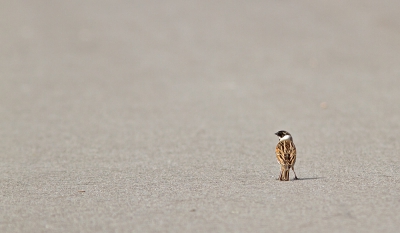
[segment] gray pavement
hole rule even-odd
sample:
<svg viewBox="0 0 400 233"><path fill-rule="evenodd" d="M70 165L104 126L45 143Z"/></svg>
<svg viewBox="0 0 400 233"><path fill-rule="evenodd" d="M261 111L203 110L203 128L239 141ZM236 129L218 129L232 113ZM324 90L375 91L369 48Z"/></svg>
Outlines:
<svg viewBox="0 0 400 233"><path fill-rule="evenodd" d="M381 232L399 232L400 222L400 134L400 2L396 0L380 1L81 1L0 1L0 232ZM278 139L273 133L282 129L292 132L298 151L296 171L301 181L278 182L279 169L273 152Z"/></svg>

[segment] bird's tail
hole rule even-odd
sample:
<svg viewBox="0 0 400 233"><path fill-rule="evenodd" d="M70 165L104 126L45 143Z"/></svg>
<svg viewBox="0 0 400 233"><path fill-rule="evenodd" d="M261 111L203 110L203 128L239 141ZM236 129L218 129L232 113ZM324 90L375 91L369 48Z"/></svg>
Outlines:
<svg viewBox="0 0 400 233"><path fill-rule="evenodd" d="M289 169L282 168L281 176L280 177L280 181L289 181Z"/></svg>

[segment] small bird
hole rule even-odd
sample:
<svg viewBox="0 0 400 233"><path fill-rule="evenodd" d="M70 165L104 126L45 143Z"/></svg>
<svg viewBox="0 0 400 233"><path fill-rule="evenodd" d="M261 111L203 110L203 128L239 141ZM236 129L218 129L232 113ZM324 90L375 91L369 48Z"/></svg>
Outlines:
<svg viewBox="0 0 400 233"><path fill-rule="evenodd" d="M278 162L281 166L281 170L279 178L280 181L288 181L289 179L289 173L290 169L292 169L295 175L295 180L297 180L298 179L296 174L294 170L294 165L296 161L296 148L293 142L293 139L290 133L286 131L282 130L274 134L279 137L279 141L276 147L276 155Z"/></svg>

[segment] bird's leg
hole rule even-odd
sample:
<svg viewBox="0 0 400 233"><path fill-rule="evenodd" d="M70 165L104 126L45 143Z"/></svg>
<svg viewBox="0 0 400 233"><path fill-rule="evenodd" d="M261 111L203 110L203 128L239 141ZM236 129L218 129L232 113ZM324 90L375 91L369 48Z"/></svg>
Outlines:
<svg viewBox="0 0 400 233"><path fill-rule="evenodd" d="M295 175L295 176L294 180L298 180L297 176L294 170L294 166L292 166L292 169Z"/></svg>
<svg viewBox="0 0 400 233"><path fill-rule="evenodd" d="M282 180L282 174L283 172L281 167L281 173L280 173L278 178L275 180Z"/></svg>

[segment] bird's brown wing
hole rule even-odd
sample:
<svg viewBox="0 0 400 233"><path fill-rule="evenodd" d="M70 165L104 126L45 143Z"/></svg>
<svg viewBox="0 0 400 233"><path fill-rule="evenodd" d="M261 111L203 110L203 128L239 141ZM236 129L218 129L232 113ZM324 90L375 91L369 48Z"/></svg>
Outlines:
<svg viewBox="0 0 400 233"><path fill-rule="evenodd" d="M284 140L279 142L276 147L276 155L278 162L282 165L294 165L294 164L296 160L296 149L294 144L293 141L288 140Z"/></svg>

